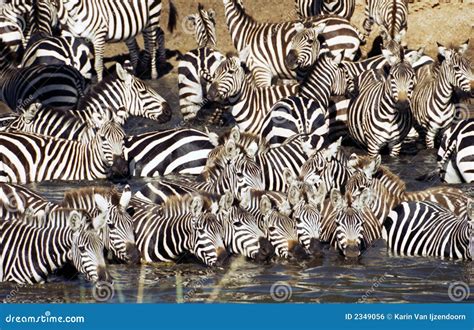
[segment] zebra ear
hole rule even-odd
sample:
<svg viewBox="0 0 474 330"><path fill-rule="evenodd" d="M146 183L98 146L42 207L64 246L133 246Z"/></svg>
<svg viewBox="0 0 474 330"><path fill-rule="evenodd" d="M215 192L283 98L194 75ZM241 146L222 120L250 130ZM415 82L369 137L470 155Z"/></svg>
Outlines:
<svg viewBox="0 0 474 330"><path fill-rule="evenodd" d="M250 187L246 187L242 189L240 195L240 206L245 209L247 209L250 207L251 199L251 189Z"/></svg>
<svg viewBox="0 0 474 330"><path fill-rule="evenodd" d="M216 133L212 132L209 131L207 127L206 128L206 133L208 136L210 143L215 147L217 147L219 144L219 137Z"/></svg>
<svg viewBox="0 0 474 330"><path fill-rule="evenodd" d="M191 213L194 217L198 217L202 214L203 210L203 207L204 203L201 197L199 196L195 196L192 200L190 205L190 209Z"/></svg>
<svg viewBox="0 0 474 330"><path fill-rule="evenodd" d="M461 56L462 55L468 50L469 43L469 39L462 44L460 46L458 50L458 52Z"/></svg>
<svg viewBox="0 0 474 330"><path fill-rule="evenodd" d="M267 195L263 195L260 200L260 212L264 215L265 215L272 209L272 205L270 200L268 196Z"/></svg>
<svg viewBox="0 0 474 330"><path fill-rule="evenodd" d="M232 207L234 200L233 194L229 191L226 191L226 192L221 198L219 202L219 209L222 211L228 211Z"/></svg>
<svg viewBox="0 0 474 330"><path fill-rule="evenodd" d="M317 206L321 209L322 206L326 198L327 191L324 182L321 182L316 190L313 185L308 189L310 189L309 198L312 203Z"/></svg>
<svg viewBox="0 0 474 330"><path fill-rule="evenodd" d="M235 141L239 141L241 135L240 130L238 126L234 126L231 130L230 134L230 138L234 140Z"/></svg>
<svg viewBox="0 0 474 330"><path fill-rule="evenodd" d="M124 188L121 198L119 203L123 210L126 210L129 204L131 197L131 189L129 185L127 184Z"/></svg>
<svg viewBox="0 0 474 330"><path fill-rule="evenodd" d="M197 15L193 14L185 17L186 25L185 24L186 32L194 32L195 29L197 24L196 25L197 19Z"/></svg>
<svg viewBox="0 0 474 330"><path fill-rule="evenodd" d="M80 212L74 211L72 211L69 216L68 219L68 224L70 228L71 228L73 232L77 232L78 231L83 227L84 223L83 219L79 213Z"/></svg>
<svg viewBox="0 0 474 330"><path fill-rule="evenodd" d="M314 27L313 27L316 33L319 34L323 32L326 27L326 23L321 23L319 24Z"/></svg>
<svg viewBox="0 0 474 330"><path fill-rule="evenodd" d="M341 193L337 189L333 188L331 191L330 195L330 199L331 203L335 209L339 210L344 208L345 206L345 202L343 197Z"/></svg>
<svg viewBox="0 0 474 330"><path fill-rule="evenodd" d="M99 194L95 194L94 196L94 200L97 208L98 208L101 213L107 213L109 209L109 204L107 200L101 195Z"/></svg>
<svg viewBox="0 0 474 330"><path fill-rule="evenodd" d="M38 112L41 108L42 107L41 103L39 103L35 102L30 105L26 111L24 111L23 116L25 123L29 124L34 118Z"/></svg>
<svg viewBox="0 0 474 330"><path fill-rule="evenodd" d="M131 86L132 84L133 77L132 76L128 71L124 69L120 63L117 63L116 65L116 69L117 75L120 80L124 81L126 86Z"/></svg>
<svg viewBox="0 0 474 330"><path fill-rule="evenodd" d="M224 149L226 156L230 159L235 159L238 155L239 152L234 140L233 139L229 139L225 144L225 149Z"/></svg>
<svg viewBox="0 0 474 330"><path fill-rule="evenodd" d="M446 57L446 53L448 49L446 47L439 43L437 43L438 51L439 55L443 57Z"/></svg>
<svg viewBox="0 0 474 330"><path fill-rule="evenodd" d="M305 27L303 23L299 22L296 23L295 22L293 26L296 32L299 33L303 32L305 29Z"/></svg>
<svg viewBox="0 0 474 330"><path fill-rule="evenodd" d="M208 13L209 18L214 22L215 25L216 18L216 14L214 10L212 9L210 9L207 11Z"/></svg>
<svg viewBox="0 0 474 330"><path fill-rule="evenodd" d="M474 201L473 199L469 199L467 205L467 214L468 220L473 221L474 221Z"/></svg>
<svg viewBox="0 0 474 330"><path fill-rule="evenodd" d="M380 155L376 155L363 169L363 171L368 178L372 178L379 169L379 168L381 165L381 157Z"/></svg>
<svg viewBox="0 0 474 330"><path fill-rule="evenodd" d="M249 57L251 52L251 48L250 46L246 46L239 54L239 58L238 56L241 65L246 63Z"/></svg>
<svg viewBox="0 0 474 330"><path fill-rule="evenodd" d="M288 191L288 202L293 206L299 203L301 199L301 194L300 190L297 185L291 185L291 186Z"/></svg>
<svg viewBox="0 0 474 330"><path fill-rule="evenodd" d="M349 156L348 165L349 168L355 169L359 163L359 156L357 154L353 153Z"/></svg>
<svg viewBox="0 0 474 330"><path fill-rule="evenodd" d="M95 217L92 220L92 224L93 228L95 231L99 231L104 228L107 222L106 216L100 215Z"/></svg>
<svg viewBox="0 0 474 330"><path fill-rule="evenodd" d="M297 179L293 172L288 168L284 168L283 172L283 176L285 184L288 186L292 185L296 180Z"/></svg>
<svg viewBox="0 0 474 330"><path fill-rule="evenodd" d="M335 57L334 57L332 61L337 65L341 64L344 58L345 50L341 50L343 51L338 52Z"/></svg>
<svg viewBox="0 0 474 330"><path fill-rule="evenodd" d="M328 146L323 152L323 154L326 160L329 161L336 157L337 153L339 150L341 146L342 142L342 137L335 142Z"/></svg>
<svg viewBox="0 0 474 330"><path fill-rule="evenodd" d="M258 144L254 142L252 142L246 149L246 153L248 157L253 158L255 157L258 151Z"/></svg>

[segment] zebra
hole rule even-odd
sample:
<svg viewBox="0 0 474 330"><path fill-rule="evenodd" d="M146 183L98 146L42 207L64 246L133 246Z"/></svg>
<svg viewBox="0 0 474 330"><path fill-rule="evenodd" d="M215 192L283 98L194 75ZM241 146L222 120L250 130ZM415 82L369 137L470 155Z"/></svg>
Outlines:
<svg viewBox="0 0 474 330"><path fill-rule="evenodd" d="M132 205L137 209L133 217L137 245L142 257L146 262L179 261L185 256L190 253L197 257L200 261L209 266L217 265L224 261L228 256L223 240L223 224L219 222L214 212L217 206L209 197L198 194L170 198L166 203L160 205L152 204L132 199Z"/></svg>
<svg viewBox="0 0 474 330"><path fill-rule="evenodd" d="M270 86L273 78L284 79L294 79L297 75L285 66L285 58L288 53L291 42L296 33L297 22L269 23L260 23L256 21L245 12L240 0L223 0L227 25L235 48L241 53L246 47L250 47L250 56L249 67L254 75L257 86ZM331 51L345 49L345 58L352 60L358 52L362 37L361 33L346 20L339 17L328 16L328 17L306 19L301 23L316 24L326 23L326 27L321 34L324 38L326 43ZM342 36L346 37L341 41L337 40Z"/></svg>
<svg viewBox="0 0 474 330"><path fill-rule="evenodd" d="M60 0L55 2L57 6L59 21L69 29L75 36L90 39L94 47L95 61L95 69L98 81L102 81L103 73L103 55L106 41L116 42L125 41L130 51L130 58L135 69L138 63L138 48L135 39L138 34L142 33L145 41L146 61L150 60L152 80L158 78L156 63L158 30L160 30L161 0L149 0L145 1L135 0L106 1L92 0ZM177 13L174 4L169 0L170 12L168 29L172 32L176 24Z"/></svg>
<svg viewBox="0 0 474 330"><path fill-rule="evenodd" d="M209 134L193 129L180 128L159 132L151 132L127 137L124 144L124 155L129 164L130 172L131 176L146 177L153 177L167 175L172 173L177 174L192 174L197 175L202 173L206 164L209 153L214 149L215 145L211 142L211 138Z"/></svg>
<svg viewBox="0 0 474 330"><path fill-rule="evenodd" d="M321 241L328 242L348 259L360 257L363 252L372 245L374 241L380 238L382 234L382 226L367 206L371 203L372 194L370 190L366 188L359 196L353 196L349 194L342 195L338 190L333 189L330 194L330 200L333 210L329 217L323 219L321 227Z"/></svg>
<svg viewBox="0 0 474 330"><path fill-rule="evenodd" d="M299 242L306 250L310 254L314 256L321 256L322 245L320 240L321 230L321 209L326 196L325 186L321 184L317 189L311 185L306 184L301 187L297 185L292 185L288 191L288 200L292 207L291 217L296 223L296 229Z"/></svg>
<svg viewBox="0 0 474 330"><path fill-rule="evenodd" d="M328 0L296 0L296 11L297 15L301 18L306 18L314 16L323 15L336 15L344 18L350 20L354 12L356 0L336 0L332 1Z"/></svg>
<svg viewBox="0 0 474 330"><path fill-rule="evenodd" d="M413 92L412 103L412 111L417 124L421 126L426 132L426 144L427 148L434 148L435 140L438 132L445 130L452 122L456 114L457 109L453 103L452 98L456 88L458 88L465 92L469 93L474 85L474 74L470 68L471 64L467 57L463 56L468 47L468 40L460 46L458 50L447 48L440 44L438 44L439 55L444 58L438 70L437 74L431 75L419 81Z"/></svg>
<svg viewBox="0 0 474 330"><path fill-rule="evenodd" d="M240 130L257 134L260 132L264 117L270 110L273 104L282 98L296 94L298 85L279 85L264 87L258 87L251 76L246 74L242 66L248 55L248 51L241 53L241 59L235 56L227 58L221 62L215 71L207 96L209 100L223 104L229 104L231 112Z"/></svg>
<svg viewBox="0 0 474 330"><path fill-rule="evenodd" d="M465 217L459 218L441 206L430 202L403 202L392 210L384 222L383 237L386 240L388 249L397 255L436 257L452 259L463 259L472 260L474 248L473 246L474 224L474 206L472 202L469 207L469 211Z"/></svg>
<svg viewBox="0 0 474 330"><path fill-rule="evenodd" d="M474 182L474 163L472 158L473 152L472 147L474 144L474 119L464 119L455 124L454 123L448 128L443 136L441 144L437 154L437 159L438 163L437 170L442 180L447 183L470 183Z"/></svg>
<svg viewBox="0 0 474 330"><path fill-rule="evenodd" d="M242 255L258 262L264 262L270 260L273 256L275 251L273 246L266 237L266 234L259 225L257 220L254 215L243 208L239 206L235 205L234 196L228 192L222 196L219 202L219 210L217 216L224 225L224 243L231 253Z"/></svg>
<svg viewBox="0 0 474 330"><path fill-rule="evenodd" d="M179 99L180 109L185 121L190 120L196 117L198 111L207 106L216 106L208 99L208 92L210 85L209 81L204 78L208 75L214 76L216 70L220 63L225 60L225 56L218 51L207 47L192 50L184 55L178 65L178 79Z"/></svg>
<svg viewBox="0 0 474 330"><path fill-rule="evenodd" d="M4 182L23 183L56 180L88 180L105 179L109 177L124 176L128 175L128 165L123 158L123 142L125 134L120 126L113 121L108 121L100 128L92 141L85 144L81 142L66 140L43 136L17 132L13 133L7 132L0 133L0 181Z"/></svg>
<svg viewBox="0 0 474 330"><path fill-rule="evenodd" d="M198 6L198 13L186 16L185 20L188 22L187 27L188 29L193 31L195 39L199 48L209 47L210 48L215 48L217 44L216 37L216 24L215 11L211 9L209 10L205 10L203 5L199 3Z"/></svg>
<svg viewBox="0 0 474 330"><path fill-rule="evenodd" d="M461 216L465 214L469 200L462 190L454 187L434 187L421 191L407 191L405 183L396 175L384 166L381 166L381 158L379 154L376 158L366 157L359 157L353 154L350 158L349 164L355 171L347 182L346 187L346 191L356 196L366 189L371 189L373 194L372 203L370 206L372 212L379 220L382 223L390 211L394 207L404 201L431 201L443 206L455 214Z"/></svg>
<svg viewBox="0 0 474 330"><path fill-rule="evenodd" d="M86 85L83 76L75 69L71 67L62 65L35 66L18 69L15 65L13 59L14 57L10 50L4 43L0 41L0 74L3 78L0 84L0 100L7 104L13 110L23 109L33 102L37 101L45 105L49 105L57 107L75 107L79 99L84 93Z"/></svg>
<svg viewBox="0 0 474 330"><path fill-rule="evenodd" d="M26 44L25 37L21 26L15 21L10 20L6 17L0 16L0 40L9 48L12 53L22 53Z"/></svg>
<svg viewBox="0 0 474 330"><path fill-rule="evenodd" d="M326 111L320 107L318 102L307 98L296 96L292 96L280 100L274 104L270 111L264 118L260 135L260 139L266 141L271 148L282 144L287 140L297 134L302 134L303 148L320 150L325 142L325 138L329 131L329 119L326 115Z"/></svg>
<svg viewBox="0 0 474 330"><path fill-rule="evenodd" d="M0 221L1 264L0 271L0 281L10 281L23 284L43 283L52 272L66 264L68 260L90 281L95 282L111 281L103 255L103 244L97 234L105 225L104 218L93 222L89 216L86 220L79 212L71 212L67 227L49 227L39 228L20 222Z"/></svg>
<svg viewBox="0 0 474 330"><path fill-rule="evenodd" d="M14 1L12 2L2 4L0 8L0 26L2 26L2 36L3 42L10 46L12 51L15 52L19 50L24 50L29 39L30 33L31 17L29 14L32 9L31 4L21 1Z"/></svg>
<svg viewBox="0 0 474 330"><path fill-rule="evenodd" d="M172 113L170 105L152 88L148 86L145 82L131 74L119 64L117 62L115 70L116 74L107 77L90 89L86 95L80 99L77 109L84 110L91 115L95 113L102 113L103 109L112 108L116 112L117 122L123 125L126 120L131 116L139 116L163 123L167 122L171 119ZM118 111L122 109L127 111Z"/></svg>
<svg viewBox="0 0 474 330"><path fill-rule="evenodd" d="M103 241L106 249L111 252L114 257L121 261L131 264L135 264L139 261L140 255L136 245L134 233L134 226L132 218L136 210L129 204L132 196L130 186L126 185L121 193L113 189L95 187L91 187L71 190L65 193L62 201L60 202L59 207L63 208L84 209L93 214L98 212L104 216L106 220L106 226L101 230L99 234Z"/></svg>
<svg viewBox="0 0 474 330"><path fill-rule="evenodd" d="M409 108L411 98L416 78L410 62L404 60L402 51L399 58L386 52L385 55L392 66L388 71L386 77L374 78L374 71L368 71L359 78L365 82L360 85L360 93L349 106L347 123L350 134L356 141L366 147L370 155L374 156L381 152L383 147L388 146L391 156L398 156L400 152L402 143L412 128L412 115Z"/></svg>
<svg viewBox="0 0 474 330"><path fill-rule="evenodd" d="M76 38L68 32L63 32L61 36L55 37L51 36L43 38L28 46L22 59L21 67L28 67L42 64L51 65L70 65L79 71L88 82L93 78L93 70L92 55L89 47Z"/></svg>
<svg viewBox="0 0 474 330"><path fill-rule="evenodd" d="M363 27L367 36L371 33L373 24L376 24L386 31L386 34L396 39L399 43L407 31L408 5L404 0L367 0L364 11L365 19L363 23Z"/></svg>

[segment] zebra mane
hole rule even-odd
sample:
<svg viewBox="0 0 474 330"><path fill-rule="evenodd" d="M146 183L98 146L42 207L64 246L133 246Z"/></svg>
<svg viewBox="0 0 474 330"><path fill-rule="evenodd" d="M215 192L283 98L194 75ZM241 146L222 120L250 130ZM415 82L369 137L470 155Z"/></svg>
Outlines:
<svg viewBox="0 0 474 330"><path fill-rule="evenodd" d="M238 15L242 15L246 17L246 19L250 21L252 23L257 23L257 22L250 14L246 13L245 8L243 8L239 2L239 0L228 0L233 3L238 13Z"/></svg>
<svg viewBox="0 0 474 330"><path fill-rule="evenodd" d="M103 78L103 80L93 86L88 91L86 95L79 100L79 103L77 109L84 109L89 102L94 99L98 97L105 88L105 86L109 85L112 82L118 79L119 79L117 74L115 70L112 71L115 71L111 74Z"/></svg>
<svg viewBox="0 0 474 330"><path fill-rule="evenodd" d="M397 9L397 1L399 0L392 0L393 2L391 17L390 35L390 36L393 40L394 37L395 31L395 25Z"/></svg>
<svg viewBox="0 0 474 330"><path fill-rule="evenodd" d="M210 194L202 193L197 194L175 195L169 197L165 202L157 206L162 216L181 214L180 215L190 212L190 206L192 201L195 197L199 196L203 202L203 210L211 210L215 202Z"/></svg>
<svg viewBox="0 0 474 330"><path fill-rule="evenodd" d="M65 192L63 200L61 204L63 206L69 205L73 205L79 200L88 200L94 201L94 195L97 194L102 196L108 200L111 201L112 205L119 205L121 194L117 191L115 187L108 188L106 187L85 187L87 188L82 188L70 190Z"/></svg>

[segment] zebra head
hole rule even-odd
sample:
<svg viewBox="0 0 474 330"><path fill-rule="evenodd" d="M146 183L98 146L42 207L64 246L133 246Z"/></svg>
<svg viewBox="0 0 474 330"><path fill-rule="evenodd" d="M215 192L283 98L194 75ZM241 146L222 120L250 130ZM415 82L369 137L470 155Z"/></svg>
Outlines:
<svg viewBox="0 0 474 330"><path fill-rule="evenodd" d="M305 70L309 69L316 61L319 55L320 49L320 43L318 39L319 34L322 33L326 25L325 23L317 24L309 23L311 26L306 26L301 23L295 23L294 26L296 33L292 39L288 52L285 59L285 63L290 70L294 70L298 69Z"/></svg>
<svg viewBox="0 0 474 330"><path fill-rule="evenodd" d="M408 109L416 80L415 72L412 67L413 58L406 60L404 58L404 52L402 48L399 56L394 54L387 50L383 50L382 52L390 65L390 68L385 67L387 77L386 80L386 87L390 94L391 98L395 104L396 107L400 109Z"/></svg>
<svg viewBox="0 0 474 330"><path fill-rule="evenodd" d="M307 256L306 252L299 242L297 233L296 222L289 217L283 214L274 208L269 197L263 194L260 201L260 211L264 217L264 221L268 239L275 249L275 253L278 257L285 258L293 257L300 258Z"/></svg>
<svg viewBox="0 0 474 330"><path fill-rule="evenodd" d="M438 43L438 51L440 56L443 60L441 67L441 69L447 71L447 78L452 86L468 93L474 89L474 74L471 68L471 62L464 55L468 48L469 39L456 50L447 48Z"/></svg>
<svg viewBox="0 0 474 330"><path fill-rule="evenodd" d="M95 194L94 199L96 206L104 216L106 220L106 226L104 226L102 233L105 243L106 248L114 254L119 260L133 264L138 263L140 259L140 254L136 245L132 217L134 213L134 209L128 207L131 197L130 187L127 184L118 203L110 202L100 194Z"/></svg>
<svg viewBox="0 0 474 330"><path fill-rule="evenodd" d="M120 105L129 110L131 115L143 117L163 123L167 122L171 119L172 111L168 103L152 88L145 84L145 82L134 76L125 69L120 64L116 64L116 69L118 80L122 85L125 104Z"/></svg>
<svg viewBox="0 0 474 330"><path fill-rule="evenodd" d="M240 55L240 57L233 56L227 58L221 62L215 71L211 86L209 87L208 94L208 99L212 101L221 103L228 102L232 102L233 98L237 97L241 94L246 76L245 71L243 66L249 54L249 50L247 47Z"/></svg>
<svg viewBox="0 0 474 330"><path fill-rule="evenodd" d="M79 272L84 274L89 281L96 282L112 282L111 277L107 270L103 253L104 245L98 234L102 230L105 225L105 219L101 217L97 217L93 219L85 219L77 212L72 212L68 220L68 224L72 231L72 245L71 249L68 253L68 257Z"/></svg>
<svg viewBox="0 0 474 330"><path fill-rule="evenodd" d="M289 200L293 207L292 217L296 222L296 230L300 244L311 254L315 256L321 256L322 245L320 241L321 227L321 215L320 211L326 195L326 190L324 185L321 183L317 189L312 185L304 185L301 189L296 186L291 186L288 195Z"/></svg>
<svg viewBox="0 0 474 330"><path fill-rule="evenodd" d="M365 230L364 226L365 218L364 210L371 201L371 189L366 189L359 195L354 197L349 194L343 196L338 190L334 189L330 193L330 198L334 211L335 230L331 243L347 258L358 258L363 250L367 248L367 241L365 237Z"/></svg>
<svg viewBox="0 0 474 330"><path fill-rule="evenodd" d="M268 261L274 254L274 249L272 245L267 239L265 234L259 226L257 220L252 214L241 207L234 204L234 198L229 191L221 199L219 205L219 215L224 225L224 229L225 233L224 238L225 243L232 253L239 254L260 262Z"/></svg>
<svg viewBox="0 0 474 330"><path fill-rule="evenodd" d="M188 23L186 27L193 31L195 39L197 42L199 48L206 47L216 47L216 28L215 11L211 9L209 10L205 10L201 3L198 6L198 13L187 16L185 19Z"/></svg>
<svg viewBox="0 0 474 330"><path fill-rule="evenodd" d="M192 198L189 206L192 214L192 227L194 235L193 239L193 254L208 266L222 265L228 258L228 253L225 247L223 239L224 235L224 230L222 222L220 222L212 211L208 212L204 206L204 202L202 196L196 196Z"/></svg>
<svg viewBox="0 0 474 330"><path fill-rule="evenodd" d="M108 169L108 177L111 179L127 178L129 174L129 168L128 163L125 159L124 154L124 143L125 133L120 125L114 120L109 120L103 124L97 132L93 143L99 144L99 150L97 151L100 155L102 161L106 169Z"/></svg>

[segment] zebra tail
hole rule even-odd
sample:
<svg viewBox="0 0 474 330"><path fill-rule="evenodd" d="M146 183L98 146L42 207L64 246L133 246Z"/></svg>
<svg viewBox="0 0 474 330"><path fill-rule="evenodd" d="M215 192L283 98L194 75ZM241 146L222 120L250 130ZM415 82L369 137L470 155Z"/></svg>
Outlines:
<svg viewBox="0 0 474 330"><path fill-rule="evenodd" d="M172 0L169 0L169 12L168 27L168 31L172 33L176 27L177 24L178 12L175 5Z"/></svg>

